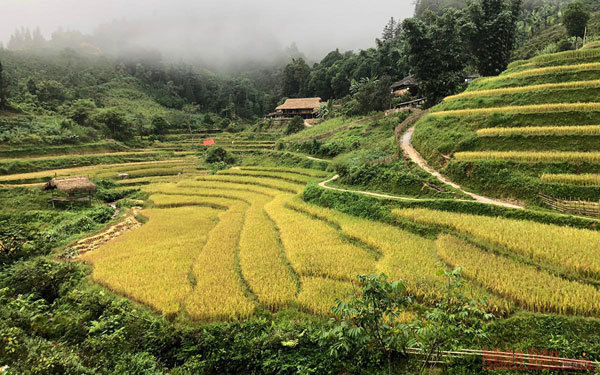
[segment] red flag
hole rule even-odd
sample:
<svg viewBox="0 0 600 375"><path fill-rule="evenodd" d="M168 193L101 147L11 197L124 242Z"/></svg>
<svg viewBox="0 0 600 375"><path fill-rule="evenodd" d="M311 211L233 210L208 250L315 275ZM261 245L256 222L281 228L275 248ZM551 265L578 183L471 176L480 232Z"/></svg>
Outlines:
<svg viewBox="0 0 600 375"><path fill-rule="evenodd" d="M214 145L215 143L214 139L209 139L211 140L206 140L202 143L206 146Z"/></svg>

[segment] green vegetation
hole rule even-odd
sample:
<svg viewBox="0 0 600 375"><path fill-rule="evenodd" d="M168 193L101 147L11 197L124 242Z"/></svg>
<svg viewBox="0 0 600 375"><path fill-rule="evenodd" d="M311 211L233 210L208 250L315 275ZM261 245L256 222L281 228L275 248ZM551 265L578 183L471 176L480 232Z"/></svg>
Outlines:
<svg viewBox="0 0 600 375"><path fill-rule="evenodd" d="M586 75L597 67L600 56L592 49L543 56L511 64L506 72L496 77L477 79L465 93L449 97L418 123L413 139L414 145L427 159L457 181L473 189L497 196L520 199L538 205L538 192L558 198L596 200L599 193L596 186L540 177L549 174L598 174L597 152L598 138L594 127L600 119L595 101L598 90L594 81L589 81Z"/></svg>

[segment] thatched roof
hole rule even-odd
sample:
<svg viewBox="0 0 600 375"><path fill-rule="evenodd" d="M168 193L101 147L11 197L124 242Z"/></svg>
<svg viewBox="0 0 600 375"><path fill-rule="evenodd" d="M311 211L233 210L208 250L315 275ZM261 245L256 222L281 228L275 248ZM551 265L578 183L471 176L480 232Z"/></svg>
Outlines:
<svg viewBox="0 0 600 375"><path fill-rule="evenodd" d="M92 192L96 190L96 185L90 181L87 177L71 177L67 178L54 178L47 183L43 188L43 190L49 190L58 189L58 190L66 193L71 194L79 192Z"/></svg>
<svg viewBox="0 0 600 375"><path fill-rule="evenodd" d="M394 83L391 86L392 89L395 90L403 88L415 87L418 86L418 81L412 76L408 76L402 80Z"/></svg>
<svg viewBox="0 0 600 375"><path fill-rule="evenodd" d="M314 110L318 109L321 103L321 98L318 97L314 98L307 98L287 99L285 103L277 107L276 110L280 111L281 110L308 109Z"/></svg>

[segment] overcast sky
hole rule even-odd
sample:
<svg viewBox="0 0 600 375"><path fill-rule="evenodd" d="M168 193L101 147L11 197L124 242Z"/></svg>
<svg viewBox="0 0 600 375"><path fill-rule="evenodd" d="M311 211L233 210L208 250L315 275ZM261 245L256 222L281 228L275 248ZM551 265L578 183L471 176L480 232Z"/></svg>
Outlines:
<svg viewBox="0 0 600 375"><path fill-rule="evenodd" d="M44 35L48 36L59 27L79 30L85 33L93 33L99 25L117 22L113 25L128 25L129 38L133 38L139 45L158 47L163 51L186 50L201 50L208 55L222 57L236 51L262 50L267 45L283 48L295 41L301 51L312 57L318 57L335 48L344 50L369 48L374 45L374 38L379 37L382 29L389 17L402 18L411 17L414 9L413 0L178 0L0 0L0 39L5 45L16 27L24 26L33 29L38 25Z"/></svg>

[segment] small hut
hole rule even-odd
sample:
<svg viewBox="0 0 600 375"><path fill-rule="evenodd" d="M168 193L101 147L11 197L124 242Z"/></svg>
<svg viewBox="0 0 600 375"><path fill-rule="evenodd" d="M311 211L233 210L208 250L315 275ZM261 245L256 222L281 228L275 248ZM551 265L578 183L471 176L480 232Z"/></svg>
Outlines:
<svg viewBox="0 0 600 375"><path fill-rule="evenodd" d="M54 178L44 185L43 190L52 190L52 196L51 200L54 207L54 202L61 201L67 201L71 203L77 200L87 199L91 203L93 195L97 188L95 184L86 177L71 177L67 178Z"/></svg>

